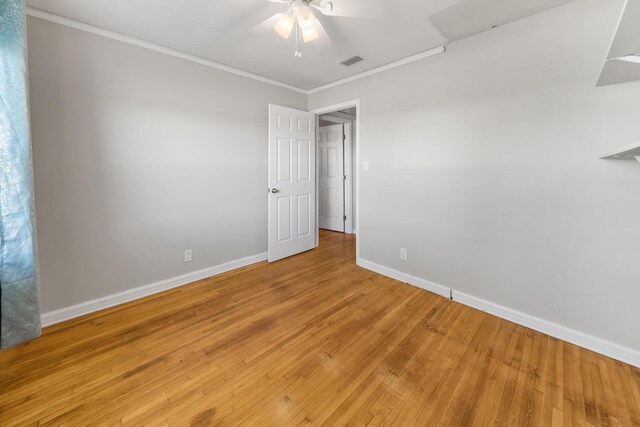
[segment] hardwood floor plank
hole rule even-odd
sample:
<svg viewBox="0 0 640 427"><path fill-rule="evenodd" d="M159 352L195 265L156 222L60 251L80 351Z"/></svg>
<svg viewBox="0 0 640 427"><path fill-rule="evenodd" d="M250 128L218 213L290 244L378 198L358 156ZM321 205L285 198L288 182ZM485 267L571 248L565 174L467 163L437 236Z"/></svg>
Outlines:
<svg viewBox="0 0 640 427"><path fill-rule="evenodd" d="M0 426L51 425L81 426L332 425L609 425L640 426L640 370L356 266L354 236L322 231L320 248L273 264L262 262L46 328L43 336L27 344L0 352Z"/></svg>

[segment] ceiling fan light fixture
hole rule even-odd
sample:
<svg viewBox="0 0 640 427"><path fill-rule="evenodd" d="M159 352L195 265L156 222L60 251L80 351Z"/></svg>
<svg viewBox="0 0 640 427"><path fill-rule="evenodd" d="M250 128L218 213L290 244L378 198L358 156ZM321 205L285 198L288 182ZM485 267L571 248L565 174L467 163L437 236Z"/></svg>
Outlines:
<svg viewBox="0 0 640 427"><path fill-rule="evenodd" d="M302 35L304 43L308 43L317 40L320 36L318 30L316 26L310 27L312 28L302 30Z"/></svg>
<svg viewBox="0 0 640 427"><path fill-rule="evenodd" d="M294 27L295 22L292 16L288 13L281 15L276 22L274 26L274 29L277 34L286 39L288 39Z"/></svg>
<svg viewBox="0 0 640 427"><path fill-rule="evenodd" d="M311 8L307 4L303 4L297 8L297 20L299 25L302 30L308 30L315 27L316 19L315 15Z"/></svg>

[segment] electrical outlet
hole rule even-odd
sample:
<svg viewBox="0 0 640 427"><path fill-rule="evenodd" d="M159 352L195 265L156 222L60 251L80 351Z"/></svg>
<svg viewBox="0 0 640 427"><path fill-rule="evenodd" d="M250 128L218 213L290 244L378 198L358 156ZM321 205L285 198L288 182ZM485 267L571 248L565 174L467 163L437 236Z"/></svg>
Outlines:
<svg viewBox="0 0 640 427"><path fill-rule="evenodd" d="M193 258L193 250L191 249L187 249L189 250L185 250L184 255L184 263L191 262Z"/></svg>
<svg viewBox="0 0 640 427"><path fill-rule="evenodd" d="M407 249L403 248L401 248L400 251L400 259L406 261L408 257L408 254Z"/></svg>

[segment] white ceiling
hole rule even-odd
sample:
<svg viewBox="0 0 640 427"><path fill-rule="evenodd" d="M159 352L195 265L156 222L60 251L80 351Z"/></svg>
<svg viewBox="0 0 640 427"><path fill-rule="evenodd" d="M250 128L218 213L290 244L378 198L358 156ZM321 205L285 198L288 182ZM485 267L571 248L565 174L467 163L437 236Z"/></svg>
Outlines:
<svg viewBox="0 0 640 427"><path fill-rule="evenodd" d="M251 38L246 34L249 29L274 14L286 10L286 5L260 0L109 0L26 0L31 7L125 35L194 55L304 89L311 89L430 49L486 30L495 25L501 25L561 4L570 0L384 0L384 15L380 19L321 17L323 23L335 45L328 49L318 49L313 45L304 45L303 58L295 58L293 37L287 41L271 32L260 38ZM337 62L357 54L366 60L351 67L345 67Z"/></svg>

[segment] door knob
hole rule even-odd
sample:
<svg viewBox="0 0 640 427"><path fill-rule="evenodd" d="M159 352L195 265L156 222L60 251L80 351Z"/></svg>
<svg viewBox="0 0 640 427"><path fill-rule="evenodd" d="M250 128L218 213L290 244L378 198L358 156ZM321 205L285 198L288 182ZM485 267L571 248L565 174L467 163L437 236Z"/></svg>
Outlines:
<svg viewBox="0 0 640 427"><path fill-rule="evenodd" d="M271 193L275 194L279 192L279 190L275 188L273 188L269 191L271 191Z"/></svg>

